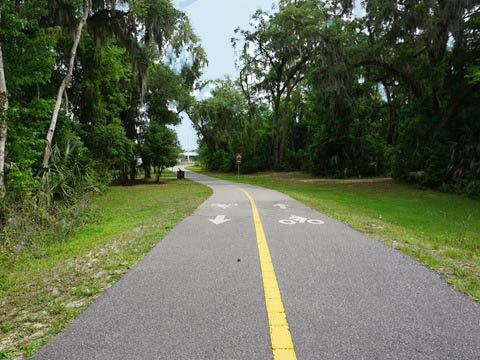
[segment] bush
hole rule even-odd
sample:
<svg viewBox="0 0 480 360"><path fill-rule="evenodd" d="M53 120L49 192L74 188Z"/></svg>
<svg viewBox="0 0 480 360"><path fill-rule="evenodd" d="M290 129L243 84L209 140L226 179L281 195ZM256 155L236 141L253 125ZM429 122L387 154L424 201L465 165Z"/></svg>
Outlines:
<svg viewBox="0 0 480 360"><path fill-rule="evenodd" d="M472 181L468 181L466 187L465 186L465 191L469 197L479 197L480 195L480 180L470 180Z"/></svg>
<svg viewBox="0 0 480 360"><path fill-rule="evenodd" d="M326 134L322 134L313 141L310 147L310 161L312 165L313 174L338 177L363 176L371 176L381 174L385 172L384 145L380 139L369 136L356 137L350 136L341 136L333 138Z"/></svg>
<svg viewBox="0 0 480 360"><path fill-rule="evenodd" d="M3 227L0 232L0 247L4 257L7 254L11 257L27 249L33 249L40 244L53 241L63 240L72 235L78 226L94 221L97 217L94 209L91 208L90 201L91 195L86 195L72 204L67 205L60 202L46 202L42 196L31 196L23 198L22 201L13 202L9 202L3 205Z"/></svg>
<svg viewBox="0 0 480 360"><path fill-rule="evenodd" d="M61 201L67 204L73 204L86 193L91 192L100 192L109 178L104 170L99 172L95 170L94 163L88 155L88 151L78 137L70 133L61 137L62 142L56 144L53 148L49 167L43 171L42 178L42 184L40 190L49 199L57 201Z"/></svg>
<svg viewBox="0 0 480 360"><path fill-rule="evenodd" d="M36 175L31 171L21 171L15 168L15 164L9 163L7 197L1 205L0 247L3 255L8 254L13 255L27 248L33 248L37 245L46 241L54 241L66 238L72 234L79 225L95 219L89 215L92 211L89 205L92 194L99 192L112 180L109 172L103 168L96 169L95 164L88 155L88 151L78 137L70 132L62 133L61 140L53 148L49 168Z"/></svg>

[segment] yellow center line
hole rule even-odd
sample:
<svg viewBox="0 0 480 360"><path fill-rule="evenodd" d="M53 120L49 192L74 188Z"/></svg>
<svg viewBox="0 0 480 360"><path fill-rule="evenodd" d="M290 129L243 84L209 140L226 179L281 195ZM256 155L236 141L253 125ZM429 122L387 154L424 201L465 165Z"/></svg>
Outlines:
<svg viewBox="0 0 480 360"><path fill-rule="evenodd" d="M248 192L243 189L239 188L247 197L251 204L252 211L256 234L265 297L266 308L269 324L272 349L274 360L296 360L296 356L283 304L268 245L260 218L255 202Z"/></svg>

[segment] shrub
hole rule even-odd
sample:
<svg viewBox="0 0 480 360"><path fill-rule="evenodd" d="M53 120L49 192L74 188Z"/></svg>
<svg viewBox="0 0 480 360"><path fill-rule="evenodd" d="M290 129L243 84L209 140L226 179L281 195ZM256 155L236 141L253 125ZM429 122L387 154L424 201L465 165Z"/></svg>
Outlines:
<svg viewBox="0 0 480 360"><path fill-rule="evenodd" d="M468 181L466 186L465 188L465 192L466 192L468 196L475 197L479 197L480 195L480 180L470 180L472 181Z"/></svg>

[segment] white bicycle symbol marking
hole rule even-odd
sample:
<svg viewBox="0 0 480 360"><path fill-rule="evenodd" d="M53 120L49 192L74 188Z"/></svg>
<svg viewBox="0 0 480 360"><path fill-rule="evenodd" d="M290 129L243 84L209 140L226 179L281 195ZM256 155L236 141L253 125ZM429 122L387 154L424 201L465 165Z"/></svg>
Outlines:
<svg viewBox="0 0 480 360"><path fill-rule="evenodd" d="M283 219L279 221L281 224L288 225L292 225L300 223L301 224L307 223L315 225L320 225L324 224L324 221L316 219L309 219L302 217L294 215L293 215L288 219Z"/></svg>

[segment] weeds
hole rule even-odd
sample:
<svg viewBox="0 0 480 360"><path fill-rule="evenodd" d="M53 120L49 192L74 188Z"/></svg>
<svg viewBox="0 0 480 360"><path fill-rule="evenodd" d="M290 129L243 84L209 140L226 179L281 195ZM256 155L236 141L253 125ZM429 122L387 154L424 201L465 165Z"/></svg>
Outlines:
<svg viewBox="0 0 480 360"><path fill-rule="evenodd" d="M72 235L78 227L84 224L92 222L95 218L95 209L90 207L91 199L91 195L87 194L75 203L68 206L60 202L55 202L48 204L39 200L35 197L31 197L25 198L20 202L3 206L3 215L6 220L5 225L0 233L0 260L5 260L26 250L31 250L36 256L41 257L46 255L39 252L35 253L36 249L41 247L47 243L55 241L62 241Z"/></svg>
<svg viewBox="0 0 480 360"><path fill-rule="evenodd" d="M167 180L160 185L143 183L136 186L114 186L103 196L94 197L89 207L89 199L85 199L85 212L80 207L75 211L70 208L56 208L56 212L47 213L42 221L36 218L29 223L27 206L21 207L21 218L30 232L41 223L45 234L30 243L26 234L22 250L14 254L10 253L8 268L0 262L0 358L21 358L33 355L36 349L62 330L107 288L113 284L140 259L176 224L195 209L211 192L207 187L187 181ZM65 228L61 223L62 219L69 223ZM11 212L19 217L19 209ZM74 223L83 224L75 229ZM15 243L13 238L9 238L10 242ZM49 225L54 227L48 232Z"/></svg>
<svg viewBox="0 0 480 360"><path fill-rule="evenodd" d="M78 141L73 139L66 141L62 148L54 146L49 167L43 170L38 174L24 181L27 184L36 184L33 188L26 186L11 189L7 197L0 205L0 218L2 226L0 228L0 262L9 263L19 254L25 251L32 251L34 257L40 257L49 256L45 252L37 250L46 244L58 241L63 241L72 235L79 226L92 222L95 218L95 210L90 207L92 195L100 192L111 179L108 175L96 171L93 163L86 161L83 155L86 150Z"/></svg>

